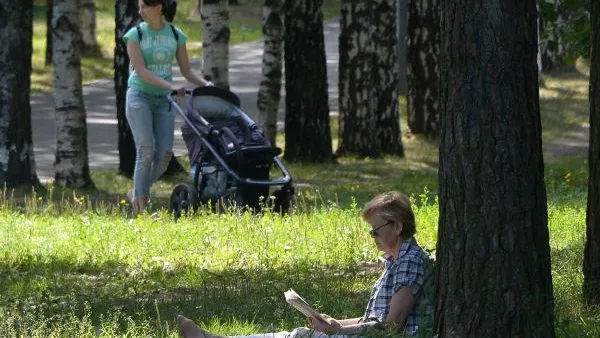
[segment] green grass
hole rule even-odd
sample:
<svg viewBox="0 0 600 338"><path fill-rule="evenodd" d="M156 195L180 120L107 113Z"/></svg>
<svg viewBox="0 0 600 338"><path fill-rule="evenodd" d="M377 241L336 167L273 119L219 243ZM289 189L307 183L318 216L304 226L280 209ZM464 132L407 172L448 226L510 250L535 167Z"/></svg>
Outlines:
<svg viewBox="0 0 600 338"><path fill-rule="evenodd" d="M113 78L113 56L115 44L115 4L114 0L96 0L97 38L102 52L102 56L82 56L82 74L84 83L88 83L105 78ZM31 86L33 92L50 92L53 87L53 66L45 66L46 34L46 0L34 0L34 26ZM262 26L261 15L263 0L242 0L238 6L229 6L230 18L230 44L234 45L245 42L253 41L262 38ZM201 48L199 42L203 41L200 16L197 10L197 0L178 1L178 10L174 22L179 27L185 32L189 39L188 50L191 58L201 57ZM325 0L323 6L324 18L329 19L339 15L340 0Z"/></svg>
<svg viewBox="0 0 600 338"><path fill-rule="evenodd" d="M0 200L0 337L119 337L178 337L173 328L174 316L182 313L202 323L211 330L225 334L245 334L289 329L306 324L305 319L283 302L283 291L292 286L320 309L337 317L356 316L362 313L369 290L379 271L375 262L378 255L359 216L361 206L374 195L386 190L398 189L412 196L418 227L417 239L427 249L434 250L437 238L437 142L404 133L405 159L390 157L378 160L340 159L338 164L310 165L285 164L294 176L299 211L285 217L268 213L259 216L233 213L217 214L206 212L173 222L164 210L171 190L175 184L189 180L187 173L168 178L153 186L151 212L158 211L157 219L146 215L131 221L124 197L132 181L109 171L92 173L98 191L69 191L47 186L40 190L3 191ZM587 157L582 154L568 157L556 156L546 162L546 173L552 269L556 306L556 330L559 337L600 337L600 309L585 307L581 290L587 190ZM544 143L561 138L565 130L577 130L587 123L587 65L578 65L579 72L544 74L545 86L539 90ZM85 82L112 77L112 51L114 47L113 1L97 0L100 39L104 57L82 59ZM238 8L232 6L232 39L235 43L253 40L260 34L259 6L263 1L247 0ZM45 7L35 6L33 90L51 90L51 68L43 67L43 53L45 46ZM194 41L201 41L195 1L181 1L176 21ZM326 18L337 15L339 0L326 1ZM199 49L191 49L192 57L198 56ZM334 141L336 123L333 119Z"/></svg>
<svg viewBox="0 0 600 338"><path fill-rule="evenodd" d="M338 166L292 166L292 171L303 184L298 189L298 199L305 210L283 217L268 212L261 215L204 212L175 222L162 210L157 218L146 216L132 220L127 217L128 209L116 201L93 204L86 195L52 193L45 196L29 196L27 204L18 204L6 193L0 210L0 290L5 290L0 301L0 337L91 337L101 330L108 337L175 337L173 318L181 312L222 334L239 334L287 329L306 324L304 320L283 301L282 293L291 286L304 295L322 311L341 317L358 315L362 312L370 286L379 273L374 263L378 255L366 231L369 227L359 219L360 208L373 194L392 188L411 192L418 225L417 239L427 250L435 249L438 213L435 171L423 170L410 173L403 161L391 158L378 161L345 160ZM557 332L560 337L598 337L600 311L585 307L581 293L587 175L584 156L554 161L546 169L554 287L556 300ZM336 173L330 181L322 178L325 171ZM167 193L171 182L160 182ZM101 189L104 181L94 174Z"/></svg>

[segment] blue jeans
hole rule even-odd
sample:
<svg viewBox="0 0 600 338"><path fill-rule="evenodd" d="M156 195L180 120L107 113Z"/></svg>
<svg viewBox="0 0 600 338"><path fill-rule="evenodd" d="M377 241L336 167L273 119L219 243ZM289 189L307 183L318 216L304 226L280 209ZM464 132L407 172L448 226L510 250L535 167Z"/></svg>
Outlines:
<svg viewBox="0 0 600 338"><path fill-rule="evenodd" d="M175 115L166 96L149 94L129 87L126 96L126 116L132 132L136 146L136 159L133 179L134 183L133 195L135 199L148 199L151 185L155 182L166 169L172 156L173 138Z"/></svg>

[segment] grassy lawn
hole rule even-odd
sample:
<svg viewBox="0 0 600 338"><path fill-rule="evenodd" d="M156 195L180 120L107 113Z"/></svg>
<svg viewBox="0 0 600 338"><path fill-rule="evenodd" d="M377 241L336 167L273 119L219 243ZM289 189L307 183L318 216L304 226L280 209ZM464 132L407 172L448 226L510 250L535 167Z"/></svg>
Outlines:
<svg viewBox="0 0 600 338"><path fill-rule="evenodd" d="M409 170L402 164L403 160L388 159L377 161L348 161L334 167L290 167L298 179L319 188L299 190L300 210L285 217L267 212L261 215L232 213L218 214L203 212L174 222L165 211L160 211L157 218L146 216L131 220L126 216L127 210L117 202L100 204L92 208L86 195L68 194L53 201L29 196L27 205L16 206L6 193L0 210L0 289L5 290L0 301L0 337L92 337L101 332L107 337L176 337L173 327L173 317L181 313L201 322L210 329L225 334L240 334L288 329L305 324L305 320L284 302L283 291L291 287L303 294L322 311L339 317L361 315L371 284L378 276L377 254L367 233L368 226L359 219L360 207L374 194L391 188L411 192L417 218L418 230L417 239L426 249L435 250L438 209L435 194L437 173L433 170ZM546 169L554 287L556 300L557 332L560 337L598 337L600 312L583 306L581 290L582 276L581 269L585 228L586 171L582 165L586 160L581 156L553 162ZM326 170L336 178L328 181L321 177ZM371 180L380 182L377 186L370 186Z"/></svg>
<svg viewBox="0 0 600 338"><path fill-rule="evenodd" d="M178 337L173 325L176 314L185 314L211 330L224 334L245 334L286 330L306 325L305 319L285 303L282 292L292 287L322 311L337 317L362 315L371 286L379 274L378 255L367 232L368 226L358 218L364 202L382 191L397 189L411 196L417 218L417 239L426 249L434 251L437 238L438 207L436 198L438 182L437 143L414 135L404 135L406 159L388 158L376 160L341 158L337 164L308 165L286 164L296 183L297 211L285 217L268 212L258 215L232 212L219 214L203 211L174 223L165 209L173 185L190 180L186 174L168 178L153 186L151 210L159 214L129 219L130 211L123 198L132 181L109 171L92 173L97 191L69 191L46 186L44 191L0 190L0 337ZM556 331L558 337L600 337L600 310L585 306L581 293L587 183L587 154L560 154L545 162L553 281L556 304ZM587 65L582 63L575 72L544 75L545 85L540 91L544 144L560 139L566 131L585 127L588 114L587 87ZM104 57L82 59L85 82L112 77L112 51L114 47L114 1L98 0L98 35L103 47ZM239 6L231 6L232 43L254 40L260 36L260 0L246 0ZM42 65L45 42L45 1L36 0L33 86L36 91L52 90L52 68ZM175 22L195 41L201 41L196 1L179 1L179 13ZM325 1L327 18L337 15L340 0ZM200 49L192 49L192 57L199 56Z"/></svg>
<svg viewBox="0 0 600 338"><path fill-rule="evenodd" d="M0 337L94 337L101 334L106 337L177 337L173 321L177 314L185 314L212 330L224 334L244 334L285 330L305 325L305 319L285 303L282 293L291 287L310 300L320 310L338 317L361 315L372 283L378 276L377 254L366 231L369 227L359 219L360 208L372 196L385 190L398 189L412 196L418 227L417 239L427 250L434 250L437 237L438 208L437 201L437 143L414 135L404 135L406 159L388 158L376 160L341 158L337 164L308 165L286 164L296 182L298 211L284 217L267 212L260 215L204 212L174 223L165 210L169 194L175 185L189 180L187 173L163 180L153 187L151 211L158 211L158 217L145 216L132 220L123 198L132 181L109 171L92 173L98 191L67 191L47 186L47 192L5 191L0 195L0 277ZM561 156L545 162L553 281L556 304L556 331L558 337L600 337L600 310L585 306L581 291L587 185L587 158L584 153L571 156ZM587 105L585 72L545 75L546 86L540 90L544 141L560 138L559 129L578 128L585 124ZM553 114L563 114L567 124Z"/></svg>

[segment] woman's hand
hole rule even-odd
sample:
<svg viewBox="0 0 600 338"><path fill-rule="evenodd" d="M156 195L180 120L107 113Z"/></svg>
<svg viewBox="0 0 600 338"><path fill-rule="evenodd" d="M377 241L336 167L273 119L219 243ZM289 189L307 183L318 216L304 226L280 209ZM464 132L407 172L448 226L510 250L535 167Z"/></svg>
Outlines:
<svg viewBox="0 0 600 338"><path fill-rule="evenodd" d="M341 323L335 319L325 314L321 314L326 320L326 322L316 318L312 317L308 317L309 322L313 328L319 331L329 335L339 333L343 327Z"/></svg>
<svg viewBox="0 0 600 338"><path fill-rule="evenodd" d="M173 91L177 92L177 95L180 96L185 96L186 92L186 88L179 85L172 84L170 89Z"/></svg>

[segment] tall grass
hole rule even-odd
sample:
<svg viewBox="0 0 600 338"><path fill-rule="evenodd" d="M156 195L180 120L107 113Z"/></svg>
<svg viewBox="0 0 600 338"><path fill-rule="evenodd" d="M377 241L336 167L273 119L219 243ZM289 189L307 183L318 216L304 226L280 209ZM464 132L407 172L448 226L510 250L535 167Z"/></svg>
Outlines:
<svg viewBox="0 0 600 338"><path fill-rule="evenodd" d="M100 333L107 337L177 337L173 327L174 316L182 313L200 322L210 329L223 334L240 334L281 330L306 325L305 320L283 301L283 292L291 287L307 297L320 310L338 317L361 315L372 283L377 277L380 268L376 262L378 255L359 216L361 206L370 196L353 197L350 191L338 190L349 202L336 204L334 195L322 192L319 198L311 199L300 188L299 197L310 208L310 212L300 210L287 216L266 212L260 215L232 212L220 214L204 211L174 222L164 210L154 217L127 218L127 210L116 207L93 207L81 195L60 196L61 208L53 207L60 202L33 197L24 205L4 203L0 210L0 289L4 291L0 303L0 337L94 337ZM585 307L581 293L583 252L585 225L585 179L576 169L579 163L574 159L553 164L547 171L548 180L550 245L552 249L552 270L556 303L557 331L558 337L598 337L600 311ZM417 241L428 250L434 250L437 234L438 207L434 190L422 189L421 193L411 193L418 225Z"/></svg>

